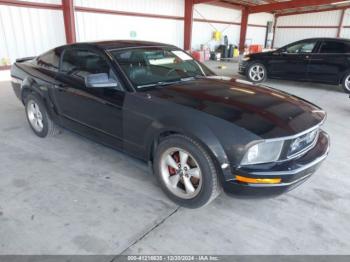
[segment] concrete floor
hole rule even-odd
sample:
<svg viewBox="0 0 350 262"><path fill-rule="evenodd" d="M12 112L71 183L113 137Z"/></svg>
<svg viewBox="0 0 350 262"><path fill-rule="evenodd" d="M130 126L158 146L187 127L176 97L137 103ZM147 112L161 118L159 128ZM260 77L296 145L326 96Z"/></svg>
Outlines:
<svg viewBox="0 0 350 262"><path fill-rule="evenodd" d="M145 164L122 154L66 131L54 138L40 139L33 134L26 121L23 107L13 94L8 81L0 83L0 254L204 254L350 254L350 248L350 165L349 134L350 99L338 87L315 84L270 80L267 85L293 93L318 104L328 112L328 119L324 128L330 133L332 145L330 156L316 174L307 182L293 191L274 199L260 200L241 200L222 195L209 206L195 210L180 208L168 200L158 187ZM217 63L210 63L210 67L222 74L230 75L237 70L237 64L227 64L228 70L217 70Z"/></svg>

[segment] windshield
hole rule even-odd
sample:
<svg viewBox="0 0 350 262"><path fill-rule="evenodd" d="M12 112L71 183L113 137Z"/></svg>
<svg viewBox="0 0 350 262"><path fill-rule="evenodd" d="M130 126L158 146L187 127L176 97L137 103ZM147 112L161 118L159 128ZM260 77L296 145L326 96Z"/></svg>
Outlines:
<svg viewBox="0 0 350 262"><path fill-rule="evenodd" d="M287 53L311 53L316 45L317 41L306 41L301 42L287 46L285 49Z"/></svg>
<svg viewBox="0 0 350 262"><path fill-rule="evenodd" d="M127 49L125 50L111 51L112 56L114 57L135 87L139 89L153 86L162 85L179 81L187 81L195 77L214 75L208 68L201 64L186 53L181 50L169 47L146 47L148 48Z"/></svg>

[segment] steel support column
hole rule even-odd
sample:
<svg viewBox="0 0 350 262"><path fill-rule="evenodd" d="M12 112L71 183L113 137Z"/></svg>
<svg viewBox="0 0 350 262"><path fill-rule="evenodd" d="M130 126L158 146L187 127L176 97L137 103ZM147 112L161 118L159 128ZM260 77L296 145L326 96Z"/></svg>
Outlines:
<svg viewBox="0 0 350 262"><path fill-rule="evenodd" d="M341 9L341 16L339 22L339 24L337 32L337 37L340 37L341 35L342 28L343 26L344 18L346 10L347 9L343 9L342 11Z"/></svg>
<svg viewBox="0 0 350 262"><path fill-rule="evenodd" d="M193 19L193 15L194 1L192 0L185 0L184 20L184 49L187 50L191 50L192 40L192 35Z"/></svg>
<svg viewBox="0 0 350 262"><path fill-rule="evenodd" d="M246 40L246 35L247 31L248 21L249 13L248 8L243 8L242 10L241 25L240 32L240 36L239 49L240 53L242 53L244 52L244 48Z"/></svg>
<svg viewBox="0 0 350 262"><path fill-rule="evenodd" d="M276 29L278 20L278 16L276 15L275 15L274 20L273 32L273 36L272 41L271 48L274 48L276 33Z"/></svg>
<svg viewBox="0 0 350 262"><path fill-rule="evenodd" d="M62 7L64 19L65 32L66 38L67 43L70 44L76 42L75 20L74 13L74 0L62 0Z"/></svg>

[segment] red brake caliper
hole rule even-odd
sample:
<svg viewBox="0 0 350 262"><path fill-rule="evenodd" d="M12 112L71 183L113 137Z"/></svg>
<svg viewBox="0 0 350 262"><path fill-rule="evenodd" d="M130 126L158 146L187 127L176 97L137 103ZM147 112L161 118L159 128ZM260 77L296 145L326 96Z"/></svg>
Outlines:
<svg viewBox="0 0 350 262"><path fill-rule="evenodd" d="M176 171L173 167L169 166L168 165L169 173L171 176L176 174ZM176 163L179 163L179 153L175 152L177 153L174 153L173 157Z"/></svg>

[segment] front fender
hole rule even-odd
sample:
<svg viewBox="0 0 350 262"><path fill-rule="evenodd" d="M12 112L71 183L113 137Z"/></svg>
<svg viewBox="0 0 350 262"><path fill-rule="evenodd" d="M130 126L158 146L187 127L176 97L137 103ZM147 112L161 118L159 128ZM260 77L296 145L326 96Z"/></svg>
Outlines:
<svg viewBox="0 0 350 262"><path fill-rule="evenodd" d="M170 116L166 116L158 120L154 120L145 133L145 137L146 153L147 154L146 159L150 160L152 155L153 149L154 141L158 141L158 139L162 134L167 133L178 133L183 134L190 137L198 142L215 158L214 160L218 166L222 175L224 180L232 179L232 174L230 170L230 166L228 158L226 153L224 149L219 140L211 129L202 122L191 119L184 117L180 119L175 117Z"/></svg>

